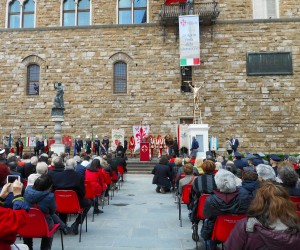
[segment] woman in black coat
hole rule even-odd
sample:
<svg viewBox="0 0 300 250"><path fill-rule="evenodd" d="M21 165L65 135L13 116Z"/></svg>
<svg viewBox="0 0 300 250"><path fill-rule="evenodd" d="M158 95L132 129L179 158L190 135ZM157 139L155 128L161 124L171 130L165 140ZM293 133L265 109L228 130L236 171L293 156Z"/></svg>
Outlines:
<svg viewBox="0 0 300 250"><path fill-rule="evenodd" d="M156 189L156 192L161 193L169 192L171 188L172 173L171 169L168 165L168 159L163 157L163 158L160 159L159 164L156 165L152 171L152 175L153 173L154 175L152 183L157 185Z"/></svg>

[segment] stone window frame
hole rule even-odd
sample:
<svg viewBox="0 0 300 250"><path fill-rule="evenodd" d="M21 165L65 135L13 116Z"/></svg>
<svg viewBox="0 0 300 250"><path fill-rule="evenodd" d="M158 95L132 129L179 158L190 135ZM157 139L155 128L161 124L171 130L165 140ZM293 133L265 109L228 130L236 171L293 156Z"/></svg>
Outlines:
<svg viewBox="0 0 300 250"><path fill-rule="evenodd" d="M149 14L149 0L147 0L146 7L134 7L134 0L130 0L131 2L131 7L129 8L119 8L119 0L117 0L117 11L116 16L117 24L123 24L121 23L120 22L119 15L120 9L123 10L130 10L131 12L131 24L143 24L141 23L134 23L134 12L135 10L139 10L146 9L146 21L143 23L147 23L150 21L148 20Z"/></svg>
<svg viewBox="0 0 300 250"><path fill-rule="evenodd" d="M278 0L252 0L253 14L253 19L264 19L279 18L280 16L279 9L280 11L280 1ZM270 9L270 5L272 8L274 9Z"/></svg>
<svg viewBox="0 0 300 250"><path fill-rule="evenodd" d="M78 26L78 14L81 12L87 12L85 11L78 11L78 5L80 0L73 0L75 2L75 8L74 12L75 16L75 24L72 26ZM62 27L71 27L69 26L65 26L64 23L64 12L65 14L64 7L64 2L69 0L62 0L61 1L61 18L60 22ZM92 0L90 0L90 6L89 11L90 15L89 20L89 24L87 25L91 25L92 23ZM71 2L72 0L70 0Z"/></svg>
<svg viewBox="0 0 300 250"><path fill-rule="evenodd" d="M10 11L9 6L10 8L10 3L14 1L18 1L20 4L20 24L18 28L25 28L23 27L24 25L24 4L28 1L26 0L8 0L6 6L6 28L11 28L9 27L10 23L9 21L10 15ZM30 28L35 28L36 26L36 15L37 1L39 0L33 0L34 4L35 2L34 13L34 20L33 27Z"/></svg>
<svg viewBox="0 0 300 250"><path fill-rule="evenodd" d="M23 76L24 82L24 94L25 92L27 96L36 96L40 95L41 91L41 75L44 70L45 72L45 62L43 59L36 55L30 55L28 56L22 60L22 62L24 66L24 74L23 72L24 78ZM38 65L39 67L39 74L38 89L38 93L36 94L29 94L29 90L28 92L29 87L29 83L28 79L29 79L28 73L29 71L29 67L33 65Z"/></svg>
<svg viewBox="0 0 300 250"><path fill-rule="evenodd" d="M125 53L121 52L118 52L110 57L108 62L112 67L112 77L113 93L116 94L127 94L128 92L128 83L129 79L128 75L129 69L133 62L133 60L130 56ZM115 85L114 68L115 64L121 62L122 62L126 64L126 92L115 92Z"/></svg>

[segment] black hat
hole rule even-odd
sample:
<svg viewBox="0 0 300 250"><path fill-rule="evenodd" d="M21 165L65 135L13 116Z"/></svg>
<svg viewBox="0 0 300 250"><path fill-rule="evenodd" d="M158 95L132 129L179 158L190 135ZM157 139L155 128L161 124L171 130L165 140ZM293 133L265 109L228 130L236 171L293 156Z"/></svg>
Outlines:
<svg viewBox="0 0 300 250"><path fill-rule="evenodd" d="M278 156L274 154L272 154L269 156L271 160L272 159L274 161L281 161L281 158Z"/></svg>

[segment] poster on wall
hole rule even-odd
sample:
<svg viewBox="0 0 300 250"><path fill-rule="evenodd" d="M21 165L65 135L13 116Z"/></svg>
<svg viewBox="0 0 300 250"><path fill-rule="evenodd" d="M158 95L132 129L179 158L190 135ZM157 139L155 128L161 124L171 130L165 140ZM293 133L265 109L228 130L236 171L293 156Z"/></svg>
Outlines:
<svg viewBox="0 0 300 250"><path fill-rule="evenodd" d="M200 65L200 47L199 16L195 15L190 15L186 16L179 16L179 38L180 42L179 46L180 52L180 66L193 66Z"/></svg>
<svg viewBox="0 0 300 250"><path fill-rule="evenodd" d="M123 147L124 145L124 141L125 133L123 129L112 129L112 135L111 150L114 151L115 151L119 142L121 142Z"/></svg>
<svg viewBox="0 0 300 250"><path fill-rule="evenodd" d="M148 125L142 126L144 125L140 125L138 126L133 126L133 133L135 141L135 147L134 152L135 152L140 149L140 144L143 139L143 138L147 137L150 131L150 126Z"/></svg>

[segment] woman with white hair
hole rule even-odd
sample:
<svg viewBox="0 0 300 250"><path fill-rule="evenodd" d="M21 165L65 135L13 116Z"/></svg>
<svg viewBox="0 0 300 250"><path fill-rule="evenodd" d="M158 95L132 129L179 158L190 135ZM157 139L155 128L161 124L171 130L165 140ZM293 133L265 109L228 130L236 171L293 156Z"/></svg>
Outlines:
<svg viewBox="0 0 300 250"><path fill-rule="evenodd" d="M237 188L234 174L224 169L220 169L215 176L215 182L218 190L214 190L214 194L210 195L206 200L204 207L203 213L206 219L203 224L201 231L201 236L204 240L208 241L210 246L210 250L216 249L216 242L211 240L212 233L214 226L215 221L218 215L227 214L242 214L246 212L250 204L250 200L248 196L240 195L239 189Z"/></svg>

